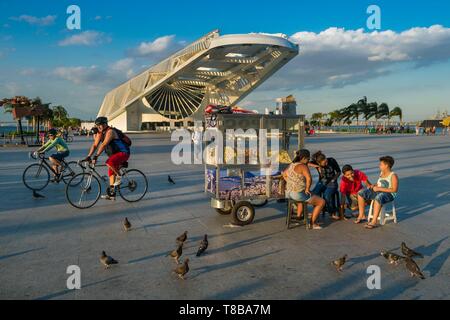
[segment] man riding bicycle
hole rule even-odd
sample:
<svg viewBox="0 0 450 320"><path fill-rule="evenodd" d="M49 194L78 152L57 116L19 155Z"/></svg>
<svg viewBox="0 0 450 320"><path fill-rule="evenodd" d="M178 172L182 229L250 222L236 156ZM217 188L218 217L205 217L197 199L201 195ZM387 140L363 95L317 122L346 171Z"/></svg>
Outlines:
<svg viewBox="0 0 450 320"><path fill-rule="evenodd" d="M69 156L70 151L66 143L62 138L57 136L57 130L52 128L48 131L48 135L49 139L43 146L36 151L38 153L44 153L52 149L52 148L56 148L57 152L49 157L50 162L51 160L53 171L54 169L55 174L51 182L57 182L60 174L59 168L61 167L61 163L65 158Z"/></svg>
<svg viewBox="0 0 450 320"><path fill-rule="evenodd" d="M110 185L106 195L102 195L102 198L108 200L115 200L116 193L115 191L115 187L120 185L121 179L119 171L123 164L128 161L130 154L130 149L128 144L123 141L123 132L109 126L108 121L106 117L100 117L95 120L95 125L98 130L98 134L95 135L95 138L88 155L85 161L91 161L94 165L99 157L105 150L108 157L106 164L108 167L108 173ZM92 156L97 149L96 155L92 157Z"/></svg>

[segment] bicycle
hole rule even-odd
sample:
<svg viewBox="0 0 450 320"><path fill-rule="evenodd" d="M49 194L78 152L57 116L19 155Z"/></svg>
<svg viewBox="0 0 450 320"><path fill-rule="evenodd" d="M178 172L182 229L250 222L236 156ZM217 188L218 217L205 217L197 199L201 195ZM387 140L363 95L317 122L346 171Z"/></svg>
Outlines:
<svg viewBox="0 0 450 320"><path fill-rule="evenodd" d="M29 189L34 191L38 191L42 190L49 184L50 180L50 171L55 175L55 182L58 183L62 181L66 183L79 173L84 172L84 169L77 165L79 164L75 161L66 162L65 160L60 161L61 165L61 170L59 176L52 167L44 153L37 154L37 156L35 152L29 154L30 157L36 160L40 159L39 163L32 164L25 169L22 178L24 185Z"/></svg>
<svg viewBox="0 0 450 320"><path fill-rule="evenodd" d="M66 184L66 197L70 205L79 209L86 209L90 208L96 204L100 198L102 191L102 184L108 184L109 189L109 177L100 175L96 169L98 167L105 167L106 165L95 166L97 165L90 163L85 167L80 160L79 163L86 171L75 176ZM124 163L125 164L118 170L121 177L121 184L116 187L119 195L124 200L131 203L140 201L145 195L148 189L148 184L147 177L140 170L134 169L128 169L128 163Z"/></svg>

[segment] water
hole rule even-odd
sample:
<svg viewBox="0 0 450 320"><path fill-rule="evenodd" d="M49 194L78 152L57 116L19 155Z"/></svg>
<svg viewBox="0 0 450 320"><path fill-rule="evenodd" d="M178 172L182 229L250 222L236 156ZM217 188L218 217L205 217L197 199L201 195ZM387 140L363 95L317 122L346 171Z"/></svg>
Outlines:
<svg viewBox="0 0 450 320"><path fill-rule="evenodd" d="M16 126L0 126L0 135L2 135L4 133L9 133L14 131L15 133L16 129ZM25 128L22 129L25 130Z"/></svg>

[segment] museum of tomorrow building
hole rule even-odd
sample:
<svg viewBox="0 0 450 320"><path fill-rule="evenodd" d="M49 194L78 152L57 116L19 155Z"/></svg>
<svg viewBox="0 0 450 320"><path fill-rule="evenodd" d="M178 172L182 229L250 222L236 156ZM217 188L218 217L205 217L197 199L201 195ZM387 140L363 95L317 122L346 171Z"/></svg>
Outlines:
<svg viewBox="0 0 450 320"><path fill-rule="evenodd" d="M291 42L283 35L272 35L256 33L219 36L219 31L213 31L162 61L107 93L97 115L108 117L111 125L127 132L191 126L194 120L202 120L205 107L210 104L219 105L234 106L279 69L298 54L299 46Z"/></svg>

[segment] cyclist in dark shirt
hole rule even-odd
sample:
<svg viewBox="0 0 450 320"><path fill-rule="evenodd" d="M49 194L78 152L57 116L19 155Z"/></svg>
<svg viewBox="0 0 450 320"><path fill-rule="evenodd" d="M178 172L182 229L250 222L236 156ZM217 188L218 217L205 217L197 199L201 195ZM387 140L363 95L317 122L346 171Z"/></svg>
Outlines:
<svg viewBox="0 0 450 320"><path fill-rule="evenodd" d="M310 165L311 166L316 168L319 174L319 180L312 192L316 195L321 196L325 199L327 212L330 213L332 218L336 220L340 218L337 214L337 210L336 203L334 198L337 193L338 187L337 181L341 173L341 169L336 160L332 157L328 158L320 151L319 151L312 155L312 161Z"/></svg>
<svg viewBox="0 0 450 320"><path fill-rule="evenodd" d="M97 132L94 137L94 141L87 156L86 161L91 161L95 163L104 150L109 157L105 164L108 166L108 174L110 182L110 186L107 191L107 194L101 196L102 198L108 200L115 200L116 193L114 188L121 184L121 178L119 172L120 167L129 160L130 154L130 148L121 139L117 130L109 126L106 117L98 117L95 121ZM92 155L96 152L95 156Z"/></svg>

